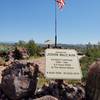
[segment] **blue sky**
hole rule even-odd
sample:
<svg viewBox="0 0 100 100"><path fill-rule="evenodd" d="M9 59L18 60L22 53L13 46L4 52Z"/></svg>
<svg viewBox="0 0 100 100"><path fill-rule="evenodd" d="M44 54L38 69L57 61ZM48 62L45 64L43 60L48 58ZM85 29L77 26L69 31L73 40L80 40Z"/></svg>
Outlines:
<svg viewBox="0 0 100 100"><path fill-rule="evenodd" d="M54 0L0 0L0 41L6 42L9 41L15 41L22 40L27 41L31 39L35 40L35 42L40 43L44 43L44 41L50 39L50 40L54 40L54 20L55 16L54 9ZM96 42L100 41L100 0L65 0L66 3L64 7L61 11L58 8L57 11L57 19L58 41L59 43L74 44L82 44L90 42L93 43L98 43Z"/></svg>

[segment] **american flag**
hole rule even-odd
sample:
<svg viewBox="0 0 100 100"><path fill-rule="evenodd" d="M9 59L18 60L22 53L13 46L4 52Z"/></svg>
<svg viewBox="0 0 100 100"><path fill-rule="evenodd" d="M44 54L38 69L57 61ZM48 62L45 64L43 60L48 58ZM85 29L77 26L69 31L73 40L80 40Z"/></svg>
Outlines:
<svg viewBox="0 0 100 100"><path fill-rule="evenodd" d="M65 3L64 0L56 0L57 3L59 8L62 9Z"/></svg>

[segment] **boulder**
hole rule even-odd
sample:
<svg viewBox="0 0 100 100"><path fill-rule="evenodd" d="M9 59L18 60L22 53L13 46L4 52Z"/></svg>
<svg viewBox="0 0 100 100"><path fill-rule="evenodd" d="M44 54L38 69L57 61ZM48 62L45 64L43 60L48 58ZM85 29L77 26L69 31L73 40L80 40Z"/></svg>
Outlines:
<svg viewBox="0 0 100 100"><path fill-rule="evenodd" d="M100 100L100 59L97 59L96 62L95 61L92 65L91 64L89 68L88 75L86 85L86 100Z"/></svg>
<svg viewBox="0 0 100 100"><path fill-rule="evenodd" d="M85 100L85 92L84 87L80 86L82 85L77 85L75 86L71 85L71 86L64 83L61 83L61 81L57 82L54 82L47 85L45 85L40 89L36 92L36 97L40 97L50 95L58 99L59 100ZM42 99L42 100L46 100L45 99ZM47 100L48 100L50 99L46 99ZM36 100L38 100L37 98ZM39 100L41 100L40 98Z"/></svg>
<svg viewBox="0 0 100 100"><path fill-rule="evenodd" d="M12 100L19 100L24 97L34 95L34 93L36 89L37 82L38 72L38 65L34 65L33 63L28 63L24 64L20 62L17 62L19 61L13 63L5 69L2 73L2 79L1 84L2 90L8 97L9 98Z"/></svg>
<svg viewBox="0 0 100 100"><path fill-rule="evenodd" d="M40 98L34 99L35 100L58 100L58 99L52 96L46 95L48 96L44 96Z"/></svg>

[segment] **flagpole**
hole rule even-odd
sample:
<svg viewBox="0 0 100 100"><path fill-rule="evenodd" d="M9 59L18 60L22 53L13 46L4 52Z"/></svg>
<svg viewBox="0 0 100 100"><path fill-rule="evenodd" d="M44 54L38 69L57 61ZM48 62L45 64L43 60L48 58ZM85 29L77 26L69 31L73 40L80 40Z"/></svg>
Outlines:
<svg viewBox="0 0 100 100"><path fill-rule="evenodd" d="M55 49L57 46L57 9L56 0L55 1Z"/></svg>

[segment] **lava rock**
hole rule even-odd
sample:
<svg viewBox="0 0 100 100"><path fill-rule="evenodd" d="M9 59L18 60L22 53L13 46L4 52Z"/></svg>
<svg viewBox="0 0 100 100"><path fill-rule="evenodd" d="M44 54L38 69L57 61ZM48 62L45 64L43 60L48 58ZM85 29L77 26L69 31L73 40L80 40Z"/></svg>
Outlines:
<svg viewBox="0 0 100 100"><path fill-rule="evenodd" d="M35 100L58 100L58 99L52 96L47 96L49 95L45 96L44 96L40 98L34 99Z"/></svg>
<svg viewBox="0 0 100 100"><path fill-rule="evenodd" d="M97 59L96 62L95 61L92 65L91 64L89 68L88 75L86 85L86 100L100 100L100 59Z"/></svg>
<svg viewBox="0 0 100 100"><path fill-rule="evenodd" d="M36 92L36 97L40 97L48 95L50 95L58 99L59 100L85 100L85 90L83 86L79 85L73 86L74 85L69 85L64 83L60 83L60 81L58 82L51 83L47 85L45 85L40 89L38 89L40 90Z"/></svg>
<svg viewBox="0 0 100 100"><path fill-rule="evenodd" d="M34 95L34 93L36 89L37 82L38 72L38 65L34 65L33 63L28 63L24 64L20 62L17 62L19 61L13 63L5 69L2 73L2 77L1 86L2 90L6 96L7 95L11 100L21 100L22 97L27 97L33 95Z"/></svg>

